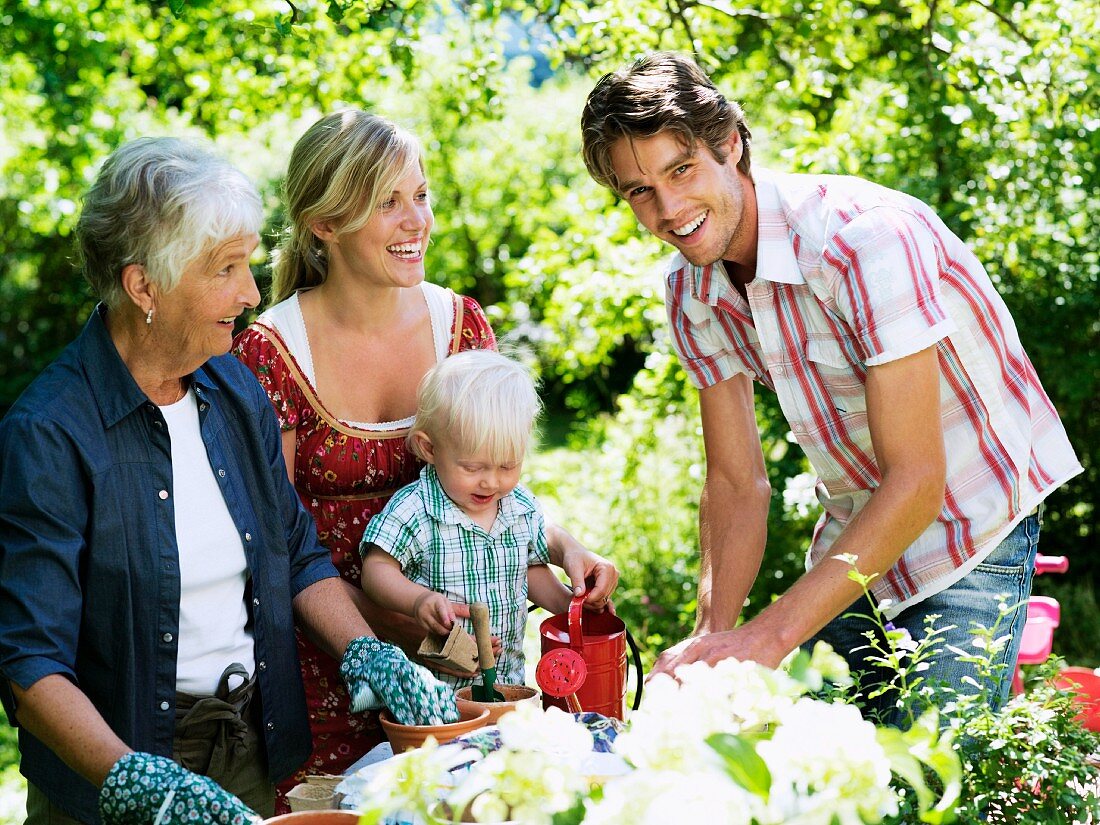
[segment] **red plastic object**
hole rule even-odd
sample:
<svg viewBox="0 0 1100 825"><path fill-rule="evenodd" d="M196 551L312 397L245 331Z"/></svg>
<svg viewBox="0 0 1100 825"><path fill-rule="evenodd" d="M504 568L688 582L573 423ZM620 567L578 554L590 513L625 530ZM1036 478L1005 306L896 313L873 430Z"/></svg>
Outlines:
<svg viewBox="0 0 1100 825"><path fill-rule="evenodd" d="M545 660L547 653L561 649L572 650L583 659L587 675L576 696L584 710L620 719L625 717L626 676L627 672L626 628L622 620L608 611L597 612L583 610L584 596L572 598L568 614L559 614L545 619L540 626L541 649ZM568 704L544 689L543 698L544 707L556 706L564 710L568 709Z"/></svg>
<svg viewBox="0 0 1100 825"><path fill-rule="evenodd" d="M1052 597L1042 596L1033 596L1028 599L1027 621L1032 621L1036 619L1045 619L1053 623L1054 627L1058 626L1060 622L1060 605L1057 600Z"/></svg>
<svg viewBox="0 0 1100 825"><path fill-rule="evenodd" d="M1050 556L1038 554L1035 560L1035 574L1060 573L1067 573L1070 561L1064 556Z"/></svg>
<svg viewBox="0 0 1100 825"><path fill-rule="evenodd" d="M1055 686L1061 689L1073 691L1076 695L1075 700L1080 709L1078 718L1089 731L1100 732L1100 674L1089 668L1071 666L1063 669L1054 680Z"/></svg>
<svg viewBox="0 0 1100 825"><path fill-rule="evenodd" d="M1060 623L1060 604L1053 597L1033 596L1028 601L1027 616L1022 635L1016 670L1013 677L1012 686L1013 695L1023 692L1023 684L1020 666L1038 664L1046 661L1051 656L1054 631Z"/></svg>
<svg viewBox="0 0 1100 825"><path fill-rule="evenodd" d="M551 651L542 656L536 668L536 681L543 693L556 698L565 698L570 710L579 713L582 709L575 694L584 685L587 674L587 667L580 654L570 648L560 648Z"/></svg>

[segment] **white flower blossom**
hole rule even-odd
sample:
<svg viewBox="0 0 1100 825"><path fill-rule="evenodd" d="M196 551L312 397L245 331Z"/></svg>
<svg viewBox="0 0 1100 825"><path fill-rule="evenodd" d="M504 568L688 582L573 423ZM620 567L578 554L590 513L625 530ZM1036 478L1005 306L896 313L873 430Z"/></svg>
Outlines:
<svg viewBox="0 0 1100 825"><path fill-rule="evenodd" d="M531 703L517 705L515 710L499 719L501 739L505 747L513 750L539 752L553 755L559 758L578 761L591 752L593 745L592 734L571 715L555 707L544 710Z"/></svg>
<svg viewBox="0 0 1100 825"><path fill-rule="evenodd" d="M763 812L762 800L738 787L720 769L704 769L689 771L639 771L606 783L601 801L588 803L584 820L585 825L666 825L670 823L706 823L710 825L750 825L755 816Z"/></svg>
<svg viewBox="0 0 1100 825"><path fill-rule="evenodd" d="M784 673L759 666L755 663L726 659L713 666L699 662L680 667L676 673L679 683L666 675L658 675L648 683L642 705L632 716L630 729L618 737L614 749L637 768L664 770L689 770L716 763L717 757L704 740L713 733L738 733L749 730L760 730L777 719L803 691L804 687Z"/></svg>
<svg viewBox="0 0 1100 825"><path fill-rule="evenodd" d="M773 822L795 822L807 825L828 825L835 820L843 825L880 821L882 816L896 811L897 799L890 786L891 770L886 753L878 743L874 725L862 718L854 706L839 703L831 704L807 698L800 700L781 714L774 737L757 745L757 753L766 762L772 777L770 804Z"/></svg>

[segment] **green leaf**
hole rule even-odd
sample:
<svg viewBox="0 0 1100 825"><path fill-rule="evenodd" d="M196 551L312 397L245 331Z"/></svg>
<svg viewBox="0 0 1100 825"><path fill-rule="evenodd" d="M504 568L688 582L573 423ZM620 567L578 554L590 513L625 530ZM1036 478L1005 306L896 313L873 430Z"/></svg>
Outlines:
<svg viewBox="0 0 1100 825"><path fill-rule="evenodd" d="M553 814L551 821L553 825L578 825L583 821L585 814L585 804L583 798L578 798L572 807L564 811L560 811Z"/></svg>
<svg viewBox="0 0 1100 825"><path fill-rule="evenodd" d="M720 733L712 735L705 740L723 759L728 773L737 783L750 792L766 801L769 796L772 779L766 763L755 751L755 738L738 735Z"/></svg>
<svg viewBox="0 0 1100 825"><path fill-rule="evenodd" d="M962 766L952 746L951 732L938 730L939 713L932 708L923 714L909 730L903 731L893 728L879 728L876 733L877 740L887 755L892 771L913 789L918 801L920 820L935 825L944 825L955 821L954 810L961 794L962 782ZM934 773L944 790L937 802L935 794L928 786L925 776L926 767Z"/></svg>

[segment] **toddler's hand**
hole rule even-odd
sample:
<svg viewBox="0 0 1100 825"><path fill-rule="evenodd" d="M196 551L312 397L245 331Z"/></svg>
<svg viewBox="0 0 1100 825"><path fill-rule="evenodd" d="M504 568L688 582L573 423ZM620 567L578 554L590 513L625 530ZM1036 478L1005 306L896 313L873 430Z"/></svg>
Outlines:
<svg viewBox="0 0 1100 825"><path fill-rule="evenodd" d="M413 609L413 615L418 624L428 632L446 636L450 631L455 618L455 614L450 601L442 594L431 591L427 591L416 600Z"/></svg>

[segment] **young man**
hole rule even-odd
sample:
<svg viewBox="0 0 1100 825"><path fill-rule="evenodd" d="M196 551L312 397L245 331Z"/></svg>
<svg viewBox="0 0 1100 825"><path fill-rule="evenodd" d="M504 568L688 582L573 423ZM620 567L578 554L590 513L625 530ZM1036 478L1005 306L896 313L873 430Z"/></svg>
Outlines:
<svg viewBox="0 0 1100 825"><path fill-rule="evenodd" d="M603 78L589 95L582 117L584 161L594 178L626 200L644 227L679 250L668 268L666 301L676 353L699 391L708 471L700 505L701 576L696 634L661 655L655 671L672 673L680 664L734 657L776 666L790 650L821 635L858 670L867 622L843 618L850 611L870 613L840 554L852 554L861 573L874 576L872 595L895 625L923 637L925 614L940 614L937 627L956 626L946 641L969 646L971 623L994 625L1003 593L1009 605L1020 605L1029 594L1039 527L1037 507L1049 493L1082 469L1021 345L1011 317L978 260L926 205L903 194L849 177L776 174L750 167L750 134L739 106L722 95L690 57L657 52ZM813 536L806 575L753 619L734 627L765 551L769 488L754 413L753 380L776 392L791 429L820 478L816 491L825 510ZM1026 609L1017 606L999 627L1013 636L998 658L1006 664L996 695L1006 696ZM966 671L944 644L929 677L958 682Z"/></svg>

